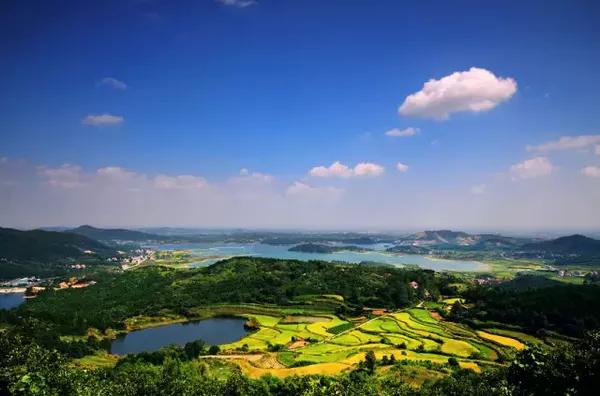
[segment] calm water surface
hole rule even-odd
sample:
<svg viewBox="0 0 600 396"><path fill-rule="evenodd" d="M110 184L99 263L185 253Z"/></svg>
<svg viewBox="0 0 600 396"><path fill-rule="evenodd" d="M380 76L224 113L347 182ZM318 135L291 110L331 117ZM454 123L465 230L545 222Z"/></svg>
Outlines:
<svg viewBox="0 0 600 396"><path fill-rule="evenodd" d="M423 268L439 271L447 270L454 271L484 271L489 269L487 265L475 261L453 260L443 260L420 255L406 255L384 252L388 245L380 244L363 246L375 250L367 252L356 252L346 251L330 253L313 253L288 251L293 245L269 245L257 243L239 244L215 243L193 243L189 244L169 244L151 246L160 250L191 250L199 260L191 266L196 267L210 265L222 259L234 256L252 256L285 259L309 260L342 261L352 263L359 263L363 261L370 261L391 264L396 266L411 265L416 265Z"/></svg>
<svg viewBox="0 0 600 396"><path fill-rule="evenodd" d="M16 307L25 302L24 293L0 293L0 309L10 309Z"/></svg>
<svg viewBox="0 0 600 396"><path fill-rule="evenodd" d="M174 324L140 330L129 333L123 337L117 339L111 343L111 353L119 355L134 353L155 351L165 346L172 344L182 346L189 342L201 339L210 345L214 345L230 343L238 340L244 337L248 332L244 327L245 320L238 318L212 318L200 321Z"/></svg>

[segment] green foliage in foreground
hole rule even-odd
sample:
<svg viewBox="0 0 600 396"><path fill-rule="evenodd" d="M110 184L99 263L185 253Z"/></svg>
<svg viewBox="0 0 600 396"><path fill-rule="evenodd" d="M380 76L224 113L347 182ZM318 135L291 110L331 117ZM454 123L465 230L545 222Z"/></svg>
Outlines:
<svg viewBox="0 0 600 396"><path fill-rule="evenodd" d="M359 369L337 377L314 376L290 377L282 380L271 377L264 377L258 380L251 380L235 372L221 379L208 375L203 362L186 363L169 356L161 364L157 365L134 359L112 368L88 371L74 367L58 352L45 349L21 336L3 335L0 340L0 394L31 395L265 395L365 395L407 395L477 395L486 396L505 395L594 395L600 384L600 332L590 335L577 344L552 351L545 351L535 348L523 351L507 369L494 369L480 375L467 371L456 369L450 376L437 381L428 381L419 389L412 388L394 376L381 377L373 374L376 365L385 364L374 360L372 355ZM399 364L388 360L385 365Z"/></svg>
<svg viewBox="0 0 600 396"><path fill-rule="evenodd" d="M4 321L13 321L20 317L43 322L60 334L84 334L90 326L102 330L123 328L126 319L136 315L159 316L166 311L190 318L194 316L193 308L221 303L271 303L285 306L294 304L295 297L306 295L336 294L342 296L345 302L354 306L403 307L425 297L424 290L428 290L434 298L438 293L433 271L414 269L407 270L403 269L345 264L335 264L319 261L300 261L242 257L223 261L209 267L192 270L179 270L164 268L143 268L119 274L107 273L96 275L97 285L83 289L52 291L42 293L35 299L19 307L14 315L7 315ZM413 279L421 285L418 291L407 286Z"/></svg>

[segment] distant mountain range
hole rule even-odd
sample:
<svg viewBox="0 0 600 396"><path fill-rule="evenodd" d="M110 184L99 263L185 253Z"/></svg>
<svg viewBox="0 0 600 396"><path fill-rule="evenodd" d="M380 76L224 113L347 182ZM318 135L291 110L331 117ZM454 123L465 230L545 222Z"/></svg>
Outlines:
<svg viewBox="0 0 600 396"><path fill-rule="evenodd" d="M87 225L81 225L83 226L68 230L68 232L80 235L99 241L113 241L117 240L122 241L134 241L136 242L154 240L163 240L169 237L125 229L105 229L97 228Z"/></svg>
<svg viewBox="0 0 600 396"><path fill-rule="evenodd" d="M387 245L390 252L429 254L433 251L441 252L442 256L450 252L499 255L505 257L528 258L546 258L559 265L566 263L589 263L591 259L600 261L600 241L581 235L573 235L542 241L538 239L512 237L493 234L471 234L459 231L443 230L429 230L405 236L389 234L278 232L247 231L190 235L161 235L126 229L103 229L86 225L60 232L41 230L22 231L0 227L0 279L13 275L50 274L58 268L65 268L65 263L85 259L91 262L102 262L102 258L116 255L112 242L127 241L138 243L149 241L168 243L180 242L247 243L293 244L292 251L328 253L341 250L351 250L362 251L368 249L370 244L378 243Z"/></svg>
<svg viewBox="0 0 600 396"><path fill-rule="evenodd" d="M562 237L556 239L526 244L520 247L521 250L536 252L541 252L565 255L570 255L574 254L579 255L600 256L600 240L593 239L579 234Z"/></svg>
<svg viewBox="0 0 600 396"><path fill-rule="evenodd" d="M416 233L399 239L400 245L427 246L441 246L474 247L478 249L496 249L500 248L508 249L517 247L525 243L532 242L532 239L521 238L504 236L496 234L469 234L465 232L446 230L438 230L434 231L425 231Z"/></svg>

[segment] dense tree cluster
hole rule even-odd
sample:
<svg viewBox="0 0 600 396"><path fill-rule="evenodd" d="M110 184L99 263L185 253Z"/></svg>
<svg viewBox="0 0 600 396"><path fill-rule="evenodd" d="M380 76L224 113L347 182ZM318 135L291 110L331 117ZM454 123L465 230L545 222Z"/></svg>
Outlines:
<svg viewBox="0 0 600 396"><path fill-rule="evenodd" d="M12 323L34 319L45 323L61 334L84 334L90 326L103 330L109 328L118 329L123 327L125 319L137 315L158 315L166 309L187 316L191 308L218 303L272 303L282 305L298 304L296 298L303 295L336 294L343 296L350 309L363 306L398 308L427 297L435 298L439 293L433 271L331 263L319 261L308 262L245 257L227 260L206 268L183 271L157 267L128 271L122 274L100 273L96 275L97 284L87 289L50 291L41 294L35 299L23 305L14 313L4 313L4 320ZM414 289L407 284L412 281L418 282L420 288Z"/></svg>
<svg viewBox="0 0 600 396"><path fill-rule="evenodd" d="M532 288L521 290L509 288L487 288L483 287L473 288L464 293L470 308L466 310L457 308L452 310L453 319L460 320L468 320L472 319L489 320L520 325L532 332L547 330L554 330L572 336L581 337L585 331L597 329L600 325L600 285L570 285L562 284L550 287Z"/></svg>

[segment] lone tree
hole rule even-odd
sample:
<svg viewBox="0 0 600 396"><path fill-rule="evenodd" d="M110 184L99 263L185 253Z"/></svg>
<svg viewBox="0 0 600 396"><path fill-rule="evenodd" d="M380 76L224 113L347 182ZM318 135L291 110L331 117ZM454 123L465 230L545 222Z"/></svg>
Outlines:
<svg viewBox="0 0 600 396"><path fill-rule="evenodd" d="M459 365L459 363L457 359L453 357L450 357L448 360L448 365L452 367L458 367Z"/></svg>
<svg viewBox="0 0 600 396"><path fill-rule="evenodd" d="M372 350L368 351L365 357L364 366L368 373L372 374L374 373L377 362L376 356Z"/></svg>

